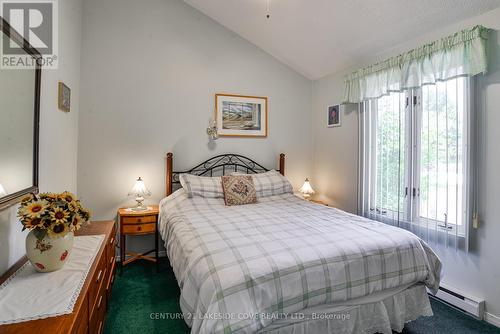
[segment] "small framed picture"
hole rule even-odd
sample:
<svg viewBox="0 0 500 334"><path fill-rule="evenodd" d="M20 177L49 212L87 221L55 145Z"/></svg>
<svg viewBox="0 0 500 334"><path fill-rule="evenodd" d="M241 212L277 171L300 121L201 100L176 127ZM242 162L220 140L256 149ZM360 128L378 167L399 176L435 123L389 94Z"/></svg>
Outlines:
<svg viewBox="0 0 500 334"><path fill-rule="evenodd" d="M70 88L63 83L64 82L59 82L58 89L58 108L63 111L66 112L70 112L70 104L71 92Z"/></svg>
<svg viewBox="0 0 500 334"><path fill-rule="evenodd" d="M341 114L340 105L334 105L328 107L327 116L327 127L337 127L341 125Z"/></svg>

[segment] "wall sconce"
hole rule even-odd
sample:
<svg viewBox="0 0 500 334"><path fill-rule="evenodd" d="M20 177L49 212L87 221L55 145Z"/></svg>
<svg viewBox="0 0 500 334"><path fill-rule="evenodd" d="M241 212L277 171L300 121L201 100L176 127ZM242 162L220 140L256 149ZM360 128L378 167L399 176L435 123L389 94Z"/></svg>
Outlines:
<svg viewBox="0 0 500 334"><path fill-rule="evenodd" d="M209 136L211 140L217 140L218 138L218 131L217 127L216 122L215 120L211 120L210 122L209 120L209 127L207 127L206 132L208 136Z"/></svg>

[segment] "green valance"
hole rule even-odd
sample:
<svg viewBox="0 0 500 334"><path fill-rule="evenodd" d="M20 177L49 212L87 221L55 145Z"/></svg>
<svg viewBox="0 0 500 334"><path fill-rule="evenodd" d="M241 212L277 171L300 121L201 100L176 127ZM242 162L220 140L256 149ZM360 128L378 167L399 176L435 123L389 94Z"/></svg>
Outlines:
<svg viewBox="0 0 500 334"><path fill-rule="evenodd" d="M399 91L445 80L460 76L473 76L487 71L488 62L487 55L487 42L490 29L478 25L472 28L463 30L454 34L378 63L358 70L346 76L343 103L356 103L388 94L393 91Z"/></svg>

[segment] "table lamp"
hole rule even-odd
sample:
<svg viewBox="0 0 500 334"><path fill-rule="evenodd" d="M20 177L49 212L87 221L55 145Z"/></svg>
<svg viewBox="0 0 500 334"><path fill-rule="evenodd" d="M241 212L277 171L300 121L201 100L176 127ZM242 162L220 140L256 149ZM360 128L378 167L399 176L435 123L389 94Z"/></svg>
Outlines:
<svg viewBox="0 0 500 334"><path fill-rule="evenodd" d="M301 192L303 196L306 200L310 198L311 195L315 193L315 192L311 186L309 181L307 177L302 187L299 190L300 194Z"/></svg>
<svg viewBox="0 0 500 334"><path fill-rule="evenodd" d="M143 202L145 198L151 195L151 192L147 189L145 184L141 177L139 177L136 181L132 189L128 194L128 196L135 196L135 200L137 201L137 205L135 207L131 208L131 210L136 211L142 211L147 210L147 206L144 206Z"/></svg>

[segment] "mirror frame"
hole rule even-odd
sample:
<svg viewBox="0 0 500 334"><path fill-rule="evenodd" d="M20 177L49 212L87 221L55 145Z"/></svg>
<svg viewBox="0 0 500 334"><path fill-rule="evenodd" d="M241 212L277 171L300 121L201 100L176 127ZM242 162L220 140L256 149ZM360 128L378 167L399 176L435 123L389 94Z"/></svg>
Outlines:
<svg viewBox="0 0 500 334"><path fill-rule="evenodd" d="M38 184L39 182L39 134L40 112L40 99L41 77L41 69L42 57L40 53L34 48L15 30L0 15L0 29L6 36L15 41L18 45L22 46L24 50L36 60L35 71L34 99L33 138L33 165L32 184L31 186L0 198L0 210L1 210L18 202L25 195L31 193L37 194L39 190ZM2 35L0 38L4 38Z"/></svg>

